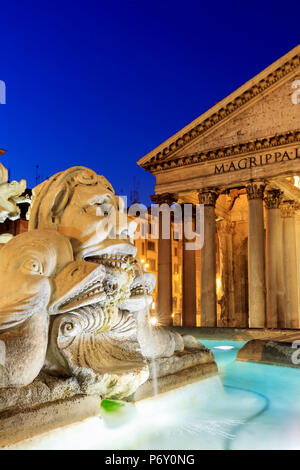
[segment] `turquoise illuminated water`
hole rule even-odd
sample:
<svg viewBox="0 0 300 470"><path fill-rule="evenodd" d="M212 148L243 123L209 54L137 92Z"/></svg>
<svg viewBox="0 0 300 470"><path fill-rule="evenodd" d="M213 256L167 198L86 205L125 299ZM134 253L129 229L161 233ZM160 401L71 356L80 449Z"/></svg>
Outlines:
<svg viewBox="0 0 300 470"><path fill-rule="evenodd" d="M231 431L234 437L225 443L225 448L238 449L300 449L300 369L242 362L236 362L235 358L239 348L243 346L246 342L200 340L203 344L214 351L216 361L218 365L221 379L224 389L229 394L233 392L232 397L238 399L240 390L241 395L247 392L249 396L257 397L257 407L254 413L247 413L246 420ZM226 351L214 348L230 344L234 349Z"/></svg>
<svg viewBox="0 0 300 470"><path fill-rule="evenodd" d="M204 345L213 350L219 369L220 388L218 388L216 378L209 379L168 394L170 403L174 400L174 414L178 413L178 419L172 419L169 427L167 422L164 429L156 439L153 435L147 441L148 448L193 449L300 449L300 370L291 368L241 362L235 361L238 350L246 342L200 340ZM186 399L190 402L187 407L178 400L181 394L186 394ZM221 347L231 346L232 349L217 349Z"/></svg>
<svg viewBox="0 0 300 470"><path fill-rule="evenodd" d="M187 449L300 449L300 370L291 368L240 362L235 361L236 354L244 342L199 340L214 352L219 369L219 375L137 403L134 411L126 423L112 427L97 417L88 419L81 423L60 429L17 446L14 448L48 449ZM217 349L221 346L233 349Z"/></svg>

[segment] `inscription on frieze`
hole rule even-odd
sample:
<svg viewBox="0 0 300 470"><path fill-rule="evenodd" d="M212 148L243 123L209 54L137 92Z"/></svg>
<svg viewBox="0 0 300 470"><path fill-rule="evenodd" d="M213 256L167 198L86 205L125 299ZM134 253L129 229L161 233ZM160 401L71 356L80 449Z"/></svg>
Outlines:
<svg viewBox="0 0 300 470"><path fill-rule="evenodd" d="M238 160L233 160L223 163L215 165L215 175L220 174L249 169L264 166L271 164L300 159L300 147L295 148L282 151L271 152L263 154L245 157L241 158Z"/></svg>

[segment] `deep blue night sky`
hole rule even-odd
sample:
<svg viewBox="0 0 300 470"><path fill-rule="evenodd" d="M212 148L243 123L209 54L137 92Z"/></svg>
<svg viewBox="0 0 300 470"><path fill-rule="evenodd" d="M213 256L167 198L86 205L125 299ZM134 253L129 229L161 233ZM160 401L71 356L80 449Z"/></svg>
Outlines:
<svg viewBox="0 0 300 470"><path fill-rule="evenodd" d="M134 185L134 176L140 183L140 197L145 203L153 192L154 178L135 165L138 159L271 63L300 43L300 0L283 3L251 0L248 7L242 5L247 2L157 1L119 1L109 2L85 0L19 1L0 1L1 11L0 79L7 83L7 105L0 105L0 147L8 150L2 161L10 170L12 179L27 178L29 188L36 183L36 164L39 164L39 175L42 180L58 171L74 165L85 165L106 176L118 192L129 193Z"/></svg>

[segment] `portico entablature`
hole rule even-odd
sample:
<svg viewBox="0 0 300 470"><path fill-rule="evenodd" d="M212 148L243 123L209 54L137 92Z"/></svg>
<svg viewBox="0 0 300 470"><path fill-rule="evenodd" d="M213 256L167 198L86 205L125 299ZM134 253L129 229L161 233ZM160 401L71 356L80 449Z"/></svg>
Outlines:
<svg viewBox="0 0 300 470"><path fill-rule="evenodd" d="M241 188L254 179L266 180L287 177L295 175L299 176L300 170L300 45L299 45L227 97L220 101L213 107L138 161L140 166L154 175L156 179L155 193L159 194L170 192L178 193L198 191L205 188Z"/></svg>
<svg viewBox="0 0 300 470"><path fill-rule="evenodd" d="M226 187L242 187L249 181L257 179L269 179L292 176L300 173L300 131L290 135L290 143L283 145L271 145L267 148L214 159L208 159L200 163L177 167L170 169L165 169L155 172L156 180L155 190L157 194L163 193L168 191L177 192L182 192L202 189L203 188Z"/></svg>

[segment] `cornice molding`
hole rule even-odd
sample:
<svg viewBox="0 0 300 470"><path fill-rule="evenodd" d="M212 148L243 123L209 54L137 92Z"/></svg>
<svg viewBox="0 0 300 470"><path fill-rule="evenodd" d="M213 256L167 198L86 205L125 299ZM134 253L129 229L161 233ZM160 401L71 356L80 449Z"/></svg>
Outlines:
<svg viewBox="0 0 300 470"><path fill-rule="evenodd" d="M164 164L163 160L168 159L176 152L199 137L205 134L209 130L227 118L235 112L241 109L247 105L259 95L265 92L300 67L300 46L294 49L297 53L265 76L262 71L257 77L257 82L253 84L254 78L245 85L253 83L241 93L235 97L218 110L213 107L214 112L203 120L201 122L201 116L197 119L194 126L191 123L191 128L181 135L178 133L172 138L168 139L164 148L160 149L161 146L156 149L158 150L154 155L149 154L138 161L138 164L147 171L157 171L152 169L161 162ZM183 159L189 157L179 157L178 160Z"/></svg>
<svg viewBox="0 0 300 470"><path fill-rule="evenodd" d="M264 151L276 147L296 143L300 143L300 130L288 132L282 134L254 140L246 143L223 147L189 156L183 157L179 157L164 161L150 162L144 166L144 169L152 173L167 170L174 168L196 164L228 157L229 158L257 151Z"/></svg>

